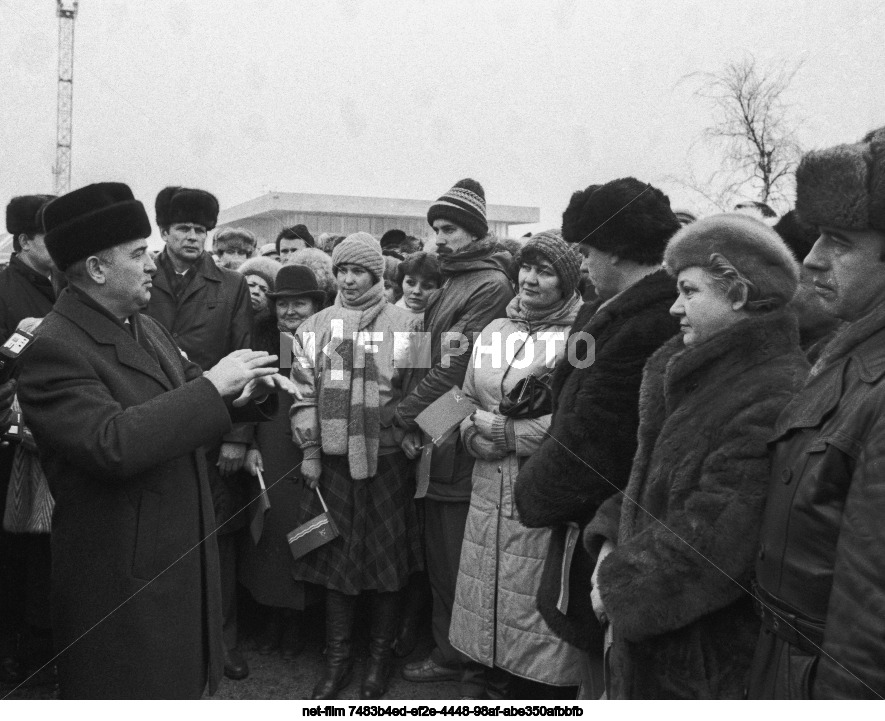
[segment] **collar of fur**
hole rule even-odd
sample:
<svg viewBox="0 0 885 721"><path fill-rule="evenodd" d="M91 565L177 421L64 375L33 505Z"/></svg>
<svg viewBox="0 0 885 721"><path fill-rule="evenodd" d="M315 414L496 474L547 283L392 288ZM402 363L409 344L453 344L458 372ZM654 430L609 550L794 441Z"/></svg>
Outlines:
<svg viewBox="0 0 885 721"><path fill-rule="evenodd" d="M686 385L703 383L706 378L720 386L728 378L766 361L794 351L799 354L799 342L798 325L794 314L782 309L777 311L747 318L714 335L698 345L685 347L681 333L665 343L652 357L646 367L646 375L660 374L669 390Z"/></svg>
<svg viewBox="0 0 885 721"><path fill-rule="evenodd" d="M811 371L811 376L817 376L828 366L833 364L854 352L860 355L864 355L864 349L858 348L865 341L885 328L885 302L874 308L864 316L853 322L842 324L837 332L822 350ZM876 349L870 349L877 355L881 355L881 348L877 345Z"/></svg>
<svg viewBox="0 0 885 721"><path fill-rule="evenodd" d="M592 319L598 320L605 316L613 317L634 315L652 304L669 299L675 301L677 294L675 281L665 270L661 269L643 277L633 285L623 291L603 305L598 303Z"/></svg>

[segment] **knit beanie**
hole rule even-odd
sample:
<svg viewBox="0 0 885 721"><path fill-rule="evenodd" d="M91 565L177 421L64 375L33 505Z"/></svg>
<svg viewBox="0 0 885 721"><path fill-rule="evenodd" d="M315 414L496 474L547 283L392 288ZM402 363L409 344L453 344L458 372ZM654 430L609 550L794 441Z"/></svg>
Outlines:
<svg viewBox="0 0 885 721"><path fill-rule="evenodd" d="M562 234L565 242L577 244L583 243L623 259L646 265L659 264L667 241L681 226L671 208L669 199L662 191L633 177L627 177L611 181L603 185L592 185L573 194L562 218Z"/></svg>
<svg viewBox="0 0 885 721"><path fill-rule="evenodd" d="M269 257L260 256L245 260L236 270L243 276L255 275L263 279L268 285L269 291L274 291L276 277L283 265Z"/></svg>
<svg viewBox="0 0 885 721"><path fill-rule="evenodd" d="M796 293L799 281L799 265L780 236L764 222L746 214L730 213L706 217L682 228L667 244L664 256L665 269L675 278L684 268L693 267L709 268L712 254L720 254L745 278L755 286L759 294L758 300L775 301L774 307L781 307L790 301Z"/></svg>
<svg viewBox="0 0 885 721"><path fill-rule="evenodd" d="M338 266L342 264L354 264L365 268L373 274L376 282L383 278L385 267L385 262L379 242L371 235L365 232L358 232L347 236L332 252L332 263L336 271Z"/></svg>
<svg viewBox="0 0 885 721"><path fill-rule="evenodd" d="M435 220L443 218L450 221L463 228L469 233L479 238L483 238L488 232L485 196L484 190L478 182L470 178L466 178L459 181L433 204L428 211L427 216L428 223L432 226Z"/></svg>
<svg viewBox="0 0 885 721"><path fill-rule="evenodd" d="M522 248L519 254L519 263L523 258L530 257L530 253L537 253L543 256L554 268L559 278L564 298L569 298L576 292L580 278L581 256L577 246L566 243L558 229L551 229L533 235Z"/></svg>
<svg viewBox="0 0 885 721"><path fill-rule="evenodd" d="M869 132L860 143L840 145L823 150L810 152L803 157L796 172L797 192L796 209L803 223L814 226L828 226L845 230L876 230L885 233L885 127Z"/></svg>

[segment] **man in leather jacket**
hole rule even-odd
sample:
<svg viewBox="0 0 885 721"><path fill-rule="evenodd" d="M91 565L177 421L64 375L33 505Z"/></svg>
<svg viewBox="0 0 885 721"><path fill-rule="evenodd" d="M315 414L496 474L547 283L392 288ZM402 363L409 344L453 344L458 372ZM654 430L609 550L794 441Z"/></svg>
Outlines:
<svg viewBox="0 0 885 721"><path fill-rule="evenodd" d="M753 664L749 694L751 698L880 698L885 696L885 477L885 194L885 128L879 128L859 142L806 154L797 170L797 211L802 221L818 228L820 236L803 262L826 309L846 323L822 351L804 387L787 406L776 425L771 480L756 569L756 606L763 625Z"/></svg>

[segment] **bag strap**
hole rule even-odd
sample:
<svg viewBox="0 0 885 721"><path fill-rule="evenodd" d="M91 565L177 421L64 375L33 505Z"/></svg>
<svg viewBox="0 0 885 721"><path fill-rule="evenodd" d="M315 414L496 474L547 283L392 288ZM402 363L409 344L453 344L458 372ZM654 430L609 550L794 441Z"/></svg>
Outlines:
<svg viewBox="0 0 885 721"><path fill-rule="evenodd" d="M324 512L328 514L329 510L319 489L318 485L315 489L323 508Z"/></svg>

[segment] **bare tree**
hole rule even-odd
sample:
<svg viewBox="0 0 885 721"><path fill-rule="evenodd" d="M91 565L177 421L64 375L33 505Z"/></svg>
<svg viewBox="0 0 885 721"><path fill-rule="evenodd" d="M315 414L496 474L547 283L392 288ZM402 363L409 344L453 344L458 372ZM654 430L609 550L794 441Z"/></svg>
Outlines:
<svg viewBox="0 0 885 721"><path fill-rule="evenodd" d="M713 112L711 125L706 128L701 139L705 145L716 150L723 163L706 180L700 181L692 169L679 182L699 193L709 202L724 210L730 209L738 198L749 197L767 204L779 204L789 199L794 181L793 175L802 151L796 139L796 132L800 124L796 118L794 108L785 101L785 94L801 64L789 68L783 63L760 67L753 56L730 62L718 73L693 73L683 78L698 83L694 94L708 103Z"/></svg>

